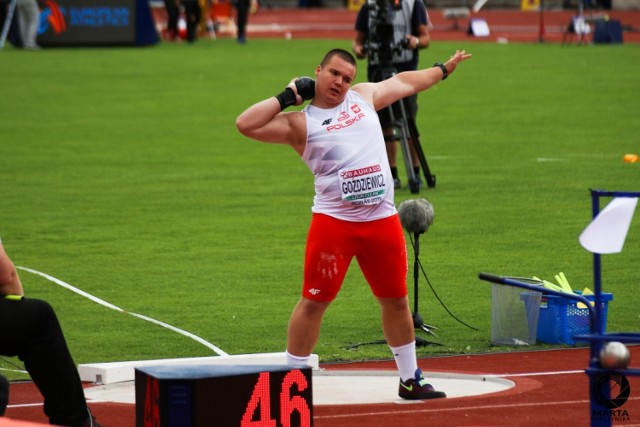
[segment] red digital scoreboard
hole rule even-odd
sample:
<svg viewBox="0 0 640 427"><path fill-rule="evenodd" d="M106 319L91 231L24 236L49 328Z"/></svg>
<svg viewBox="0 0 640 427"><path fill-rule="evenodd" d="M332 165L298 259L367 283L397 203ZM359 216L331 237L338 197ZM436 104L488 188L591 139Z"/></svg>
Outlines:
<svg viewBox="0 0 640 427"><path fill-rule="evenodd" d="M284 365L230 365L182 366L154 366L137 368L135 372L136 427L227 427L313 427L312 377L311 368L296 368Z"/></svg>

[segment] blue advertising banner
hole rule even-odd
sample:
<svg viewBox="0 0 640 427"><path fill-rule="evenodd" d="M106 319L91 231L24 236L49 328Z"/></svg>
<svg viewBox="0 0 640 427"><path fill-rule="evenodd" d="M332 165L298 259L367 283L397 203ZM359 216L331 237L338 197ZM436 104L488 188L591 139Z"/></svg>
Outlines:
<svg viewBox="0 0 640 427"><path fill-rule="evenodd" d="M44 0L44 5L40 14L40 25L38 34L37 43L42 46L84 46L107 45L136 45L157 43L159 39L155 29L148 4L145 0Z"/></svg>

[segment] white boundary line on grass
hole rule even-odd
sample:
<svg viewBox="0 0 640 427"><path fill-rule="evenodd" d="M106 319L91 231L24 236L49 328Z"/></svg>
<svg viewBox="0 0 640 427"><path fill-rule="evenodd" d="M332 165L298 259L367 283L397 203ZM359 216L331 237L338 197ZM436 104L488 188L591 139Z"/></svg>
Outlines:
<svg viewBox="0 0 640 427"><path fill-rule="evenodd" d="M160 326L178 333L192 339L210 349L220 356L228 356L230 355L213 344L187 331L178 328L171 325L143 315L127 311L77 288L45 273L25 267L17 266L15 267L19 269L34 274L38 275L48 280L72 291L100 305L120 312L125 313Z"/></svg>
<svg viewBox="0 0 640 427"><path fill-rule="evenodd" d="M27 374L29 372L25 370L14 369L6 368L0 368L0 371L6 372L10 372L23 374Z"/></svg>

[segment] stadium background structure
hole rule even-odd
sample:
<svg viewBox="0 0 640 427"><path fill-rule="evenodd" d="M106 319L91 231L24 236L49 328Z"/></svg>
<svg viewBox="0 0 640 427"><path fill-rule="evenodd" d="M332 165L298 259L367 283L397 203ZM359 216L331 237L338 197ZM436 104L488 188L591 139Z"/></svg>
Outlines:
<svg viewBox="0 0 640 427"><path fill-rule="evenodd" d="M569 425L587 425L589 418L588 379L584 372L588 362L588 349L572 349L479 355L467 355L429 358L426 363L431 371L436 366L437 371L493 374L511 378L516 382L516 387L508 392L487 396L432 402L420 408L397 405L386 405L347 407L324 407L316 410L315 426L361 426L391 425L402 422L402 417L415 421L416 417L424 419L426 425L513 425L530 426L539 425L541 408L548 413L548 419ZM251 18L250 37L280 37L288 30L293 37L352 38L353 13L348 11L315 10L307 14L296 10L264 10ZM537 42L538 33L536 15L517 11L482 11L492 31L490 38L471 37L464 31L465 23L461 22L462 30L449 29L451 23L441 16L441 11L432 10L431 15L436 30L432 34L433 40L498 41L502 39L509 41ZM12 384L12 403L34 403L34 407L9 408L7 415L16 418L40 422L44 421L41 408L38 404L39 395L33 383ZM134 424L134 408L129 405L99 404L92 407L98 418L107 425L129 426ZM547 13L547 42L560 42L562 33L573 12L562 11ZM640 381L631 378L631 397L623 407L632 419L628 425L636 425L640 416ZM322 366L327 369L391 369L391 362L380 362ZM640 22L640 12L614 12L610 16L620 19L624 26ZM335 27L319 29L325 13L333 15ZM637 31L624 34L624 43L639 43ZM640 347L631 346L632 364L640 358ZM265 27L269 22L278 24L280 28L274 31ZM550 389L555 397L550 400Z"/></svg>

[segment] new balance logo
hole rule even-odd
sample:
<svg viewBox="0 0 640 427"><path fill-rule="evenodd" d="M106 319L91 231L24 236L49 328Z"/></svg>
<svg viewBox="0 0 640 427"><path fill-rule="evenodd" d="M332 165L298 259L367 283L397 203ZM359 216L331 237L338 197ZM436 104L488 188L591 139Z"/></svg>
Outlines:
<svg viewBox="0 0 640 427"><path fill-rule="evenodd" d="M321 291L321 290L314 288L313 288L309 290L309 293L313 295L317 295L322 292Z"/></svg>
<svg viewBox="0 0 640 427"><path fill-rule="evenodd" d="M327 119L322 123L322 127L323 126L329 125L332 121L332 119L330 118L328 119Z"/></svg>

